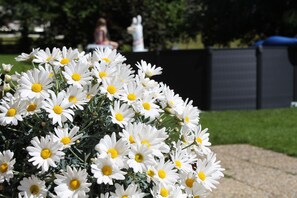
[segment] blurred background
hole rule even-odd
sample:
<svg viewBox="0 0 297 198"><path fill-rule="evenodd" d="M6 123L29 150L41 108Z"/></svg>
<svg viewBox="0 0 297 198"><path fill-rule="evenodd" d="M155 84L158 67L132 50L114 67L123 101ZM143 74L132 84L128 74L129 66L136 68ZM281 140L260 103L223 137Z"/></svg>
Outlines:
<svg viewBox="0 0 297 198"><path fill-rule="evenodd" d="M108 23L108 28L112 39L118 41L120 51L131 51L132 36L127 33L126 29L131 23L131 18L139 14L143 16L144 36L145 45L149 50L172 49L185 49L202 48L207 46L224 47L246 47L251 45L256 41L272 35L279 35L293 37L297 34L297 1L293 0L210 0L161 0L157 1L151 0L82 0L78 1L66 0L62 1L56 0L47 1L33 0L0 0L0 53L28 52L35 47L60 47L64 46L85 48L86 44L94 42L93 33L97 19L104 16Z"/></svg>

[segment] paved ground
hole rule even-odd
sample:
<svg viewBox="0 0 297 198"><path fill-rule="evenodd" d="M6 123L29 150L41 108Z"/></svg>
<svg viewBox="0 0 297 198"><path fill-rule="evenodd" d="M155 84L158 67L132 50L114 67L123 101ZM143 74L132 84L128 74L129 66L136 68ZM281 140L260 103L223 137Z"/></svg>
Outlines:
<svg viewBox="0 0 297 198"><path fill-rule="evenodd" d="M213 146L212 149L217 153L217 157L221 162L222 166L226 169L224 178L220 180L220 184L217 189L212 192L211 198L287 198L297 198L297 158L290 157L283 154L277 153L248 145L225 145L223 146Z"/></svg>

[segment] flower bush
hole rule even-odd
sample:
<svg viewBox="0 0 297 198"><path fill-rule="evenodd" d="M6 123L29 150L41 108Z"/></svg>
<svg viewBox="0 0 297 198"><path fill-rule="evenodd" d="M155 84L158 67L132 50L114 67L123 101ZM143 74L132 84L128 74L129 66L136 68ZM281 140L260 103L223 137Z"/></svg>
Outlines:
<svg viewBox="0 0 297 198"><path fill-rule="evenodd" d="M127 59L115 50L107 48L98 48L92 53L80 52L76 49L63 47L62 49L35 49L29 54L24 53L17 57L16 61L31 61L34 68L20 74L8 75L9 70L5 70L1 76L7 76L2 82L3 97L0 102L0 195L4 197L117 197L125 198L158 197L205 197L215 188L223 174L223 169L210 149L209 134L199 123L199 109L193 105L191 100L184 100L164 83L155 82L153 76L162 74L162 68L154 66L142 60L136 64L137 72L130 66L123 62Z"/></svg>

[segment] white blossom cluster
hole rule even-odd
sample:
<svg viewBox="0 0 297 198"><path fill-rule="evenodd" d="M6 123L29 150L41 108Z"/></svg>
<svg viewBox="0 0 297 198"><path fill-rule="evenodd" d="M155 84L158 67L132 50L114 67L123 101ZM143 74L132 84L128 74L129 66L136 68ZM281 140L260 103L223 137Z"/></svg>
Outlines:
<svg viewBox="0 0 297 198"><path fill-rule="evenodd" d="M127 59L115 50L107 48L98 48L92 53L86 54L75 49L63 47L61 50L57 48L35 49L29 54L24 53L16 58L17 61L33 61L34 68L25 72L17 73L12 76L12 92L8 92L0 101L0 134L1 138L0 153L0 183L5 192L16 192L18 197L56 197L67 198L94 197L131 198L154 197L185 198L189 197L202 198L207 197L216 186L223 175L223 169L210 148L209 133L199 125L199 111L190 100L184 100L165 84L156 81L151 78L162 73L162 68L148 63L142 60L136 64L137 72L130 66L123 62ZM103 109L99 111L91 111L99 108ZM104 124L105 130L100 131ZM15 138L12 142L8 137ZM90 145L92 150L86 150Z"/></svg>

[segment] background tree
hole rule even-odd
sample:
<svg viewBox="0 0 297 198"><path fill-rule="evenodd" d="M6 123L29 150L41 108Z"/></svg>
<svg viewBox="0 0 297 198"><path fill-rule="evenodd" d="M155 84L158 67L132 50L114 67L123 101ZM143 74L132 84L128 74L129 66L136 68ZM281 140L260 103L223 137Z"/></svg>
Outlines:
<svg viewBox="0 0 297 198"><path fill-rule="evenodd" d="M265 38L272 35L279 35L292 37L297 34L297 0L285 0L281 1L277 0L248 0L250 1L242 0L189 0L187 3L188 11L187 17L190 22L188 28L188 32L196 34L197 32L201 32L203 41L205 45L210 45L219 44L226 45L231 41L235 39L241 39L242 43L249 44L260 38Z"/></svg>

